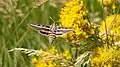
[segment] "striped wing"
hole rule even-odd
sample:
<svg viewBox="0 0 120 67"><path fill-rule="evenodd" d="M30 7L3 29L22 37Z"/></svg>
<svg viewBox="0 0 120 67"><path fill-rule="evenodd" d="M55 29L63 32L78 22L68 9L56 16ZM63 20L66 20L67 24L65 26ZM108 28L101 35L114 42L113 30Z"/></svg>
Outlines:
<svg viewBox="0 0 120 67"><path fill-rule="evenodd" d="M36 30L37 31L42 35L49 36L47 35L51 34L50 29L50 25L46 25L38 24L30 24L29 26Z"/></svg>
<svg viewBox="0 0 120 67"><path fill-rule="evenodd" d="M29 26L36 29L37 30L46 29L50 29L50 25L37 24L30 24Z"/></svg>
<svg viewBox="0 0 120 67"><path fill-rule="evenodd" d="M30 24L29 26L33 28L39 32L41 34L49 37L49 43L52 44L55 38L65 33L67 33L73 31L73 29L65 27L60 27L55 25L55 23L52 25L48 25L34 24Z"/></svg>
<svg viewBox="0 0 120 67"><path fill-rule="evenodd" d="M59 36L63 34L68 33L74 30L71 28L65 27L61 27L57 26L56 33L55 31L56 36Z"/></svg>
<svg viewBox="0 0 120 67"><path fill-rule="evenodd" d="M65 33L68 33L74 30L72 28L64 27L55 26L55 24L51 25L52 26L48 25L36 24L30 24L29 26L37 30L40 34L45 35L47 36L51 34L55 34L55 36L59 36Z"/></svg>

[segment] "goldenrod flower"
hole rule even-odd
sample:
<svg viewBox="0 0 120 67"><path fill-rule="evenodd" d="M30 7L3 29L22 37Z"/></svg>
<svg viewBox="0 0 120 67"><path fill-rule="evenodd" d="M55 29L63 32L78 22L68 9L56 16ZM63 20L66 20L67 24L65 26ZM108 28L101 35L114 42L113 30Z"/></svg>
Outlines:
<svg viewBox="0 0 120 67"><path fill-rule="evenodd" d="M91 61L91 66L96 67L118 67L120 64L120 58L119 54L120 56L119 48L116 46L107 46L105 43L104 47L98 47L95 51L95 52Z"/></svg>
<svg viewBox="0 0 120 67"><path fill-rule="evenodd" d="M57 49L56 50L54 46L53 45L49 51L50 53L55 54L58 52Z"/></svg>
<svg viewBox="0 0 120 67"><path fill-rule="evenodd" d="M56 54L58 53L56 49L54 48L56 47L52 47L48 52L42 53L40 55L34 56L33 55L32 62L35 66L36 67L56 67L57 65L55 59L56 61ZM60 58L60 57L59 56L59 58Z"/></svg>
<svg viewBox="0 0 120 67"><path fill-rule="evenodd" d="M68 65L68 62L65 62L68 61L72 58L69 51L67 49L66 51L62 53L58 53L57 49L55 47L51 47L49 51L46 52L42 51L44 52L39 55L35 56L32 57L32 62L35 66L36 67L62 67L61 63L64 63L64 66L65 64ZM60 61L63 60L62 62ZM65 59L66 61L64 61Z"/></svg>
<svg viewBox="0 0 120 67"><path fill-rule="evenodd" d="M40 61L36 63L35 66L36 67L47 67L48 66L47 63L43 62L40 62Z"/></svg>
<svg viewBox="0 0 120 67"><path fill-rule="evenodd" d="M118 0L97 0L101 3L99 4L108 5L112 4L116 1Z"/></svg>
<svg viewBox="0 0 120 67"><path fill-rule="evenodd" d="M38 60L34 57L32 59L32 63L35 64Z"/></svg>
<svg viewBox="0 0 120 67"><path fill-rule="evenodd" d="M116 14L118 15L114 15L106 17L106 19L105 20L101 22L101 25L99 29L100 30L100 34L99 32L101 38L104 40L106 39L106 33L108 35L108 38L110 42L113 38L115 42L118 41L120 41L120 14ZM107 31L108 32L106 32L106 31Z"/></svg>
<svg viewBox="0 0 120 67"><path fill-rule="evenodd" d="M113 10L113 14L115 10L117 7L119 10L119 5L117 5L117 0L98 0L98 3L99 1L101 5L109 9L112 9ZM106 11L106 10L105 9L105 11Z"/></svg>
<svg viewBox="0 0 120 67"><path fill-rule="evenodd" d="M116 7L116 5L114 3L112 6L113 11Z"/></svg>
<svg viewBox="0 0 120 67"><path fill-rule="evenodd" d="M64 8L61 9L60 16L60 21L62 26L66 27L70 27L74 29L74 32L72 32L66 35L68 36L66 36L69 40L70 41L74 43L77 41L82 41L90 36L89 35L89 34L93 34L94 33L92 28L91 30L91 27L88 22L88 21L85 16L87 15L88 11L87 11L83 2L83 0L72 0L66 3Z"/></svg>
<svg viewBox="0 0 120 67"><path fill-rule="evenodd" d="M63 54L64 57L69 60L72 59L72 58L69 51L67 50L65 50Z"/></svg>

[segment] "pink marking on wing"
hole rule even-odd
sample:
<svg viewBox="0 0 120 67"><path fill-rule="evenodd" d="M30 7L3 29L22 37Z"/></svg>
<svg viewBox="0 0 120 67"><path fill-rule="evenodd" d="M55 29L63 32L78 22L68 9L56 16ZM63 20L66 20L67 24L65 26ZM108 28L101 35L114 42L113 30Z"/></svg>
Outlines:
<svg viewBox="0 0 120 67"><path fill-rule="evenodd" d="M48 34L47 35L51 33L47 30L43 29L44 30L40 30L40 33L44 34Z"/></svg>

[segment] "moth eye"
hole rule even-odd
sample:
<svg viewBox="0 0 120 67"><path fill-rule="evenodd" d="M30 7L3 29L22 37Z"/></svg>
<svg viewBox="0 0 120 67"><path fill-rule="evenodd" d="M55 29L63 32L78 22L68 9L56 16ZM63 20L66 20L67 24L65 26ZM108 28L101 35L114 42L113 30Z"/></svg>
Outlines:
<svg viewBox="0 0 120 67"><path fill-rule="evenodd" d="M48 28L50 28L50 26L45 26Z"/></svg>
<svg viewBox="0 0 120 67"><path fill-rule="evenodd" d="M37 24L37 26L40 26L40 24Z"/></svg>

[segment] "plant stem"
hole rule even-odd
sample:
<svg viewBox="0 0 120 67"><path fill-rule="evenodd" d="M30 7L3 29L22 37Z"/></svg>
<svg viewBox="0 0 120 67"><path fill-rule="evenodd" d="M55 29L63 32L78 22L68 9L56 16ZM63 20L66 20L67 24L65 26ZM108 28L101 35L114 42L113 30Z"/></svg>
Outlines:
<svg viewBox="0 0 120 67"><path fill-rule="evenodd" d="M75 55L75 59L77 59L78 53L78 49L76 45L75 49L76 47Z"/></svg>

